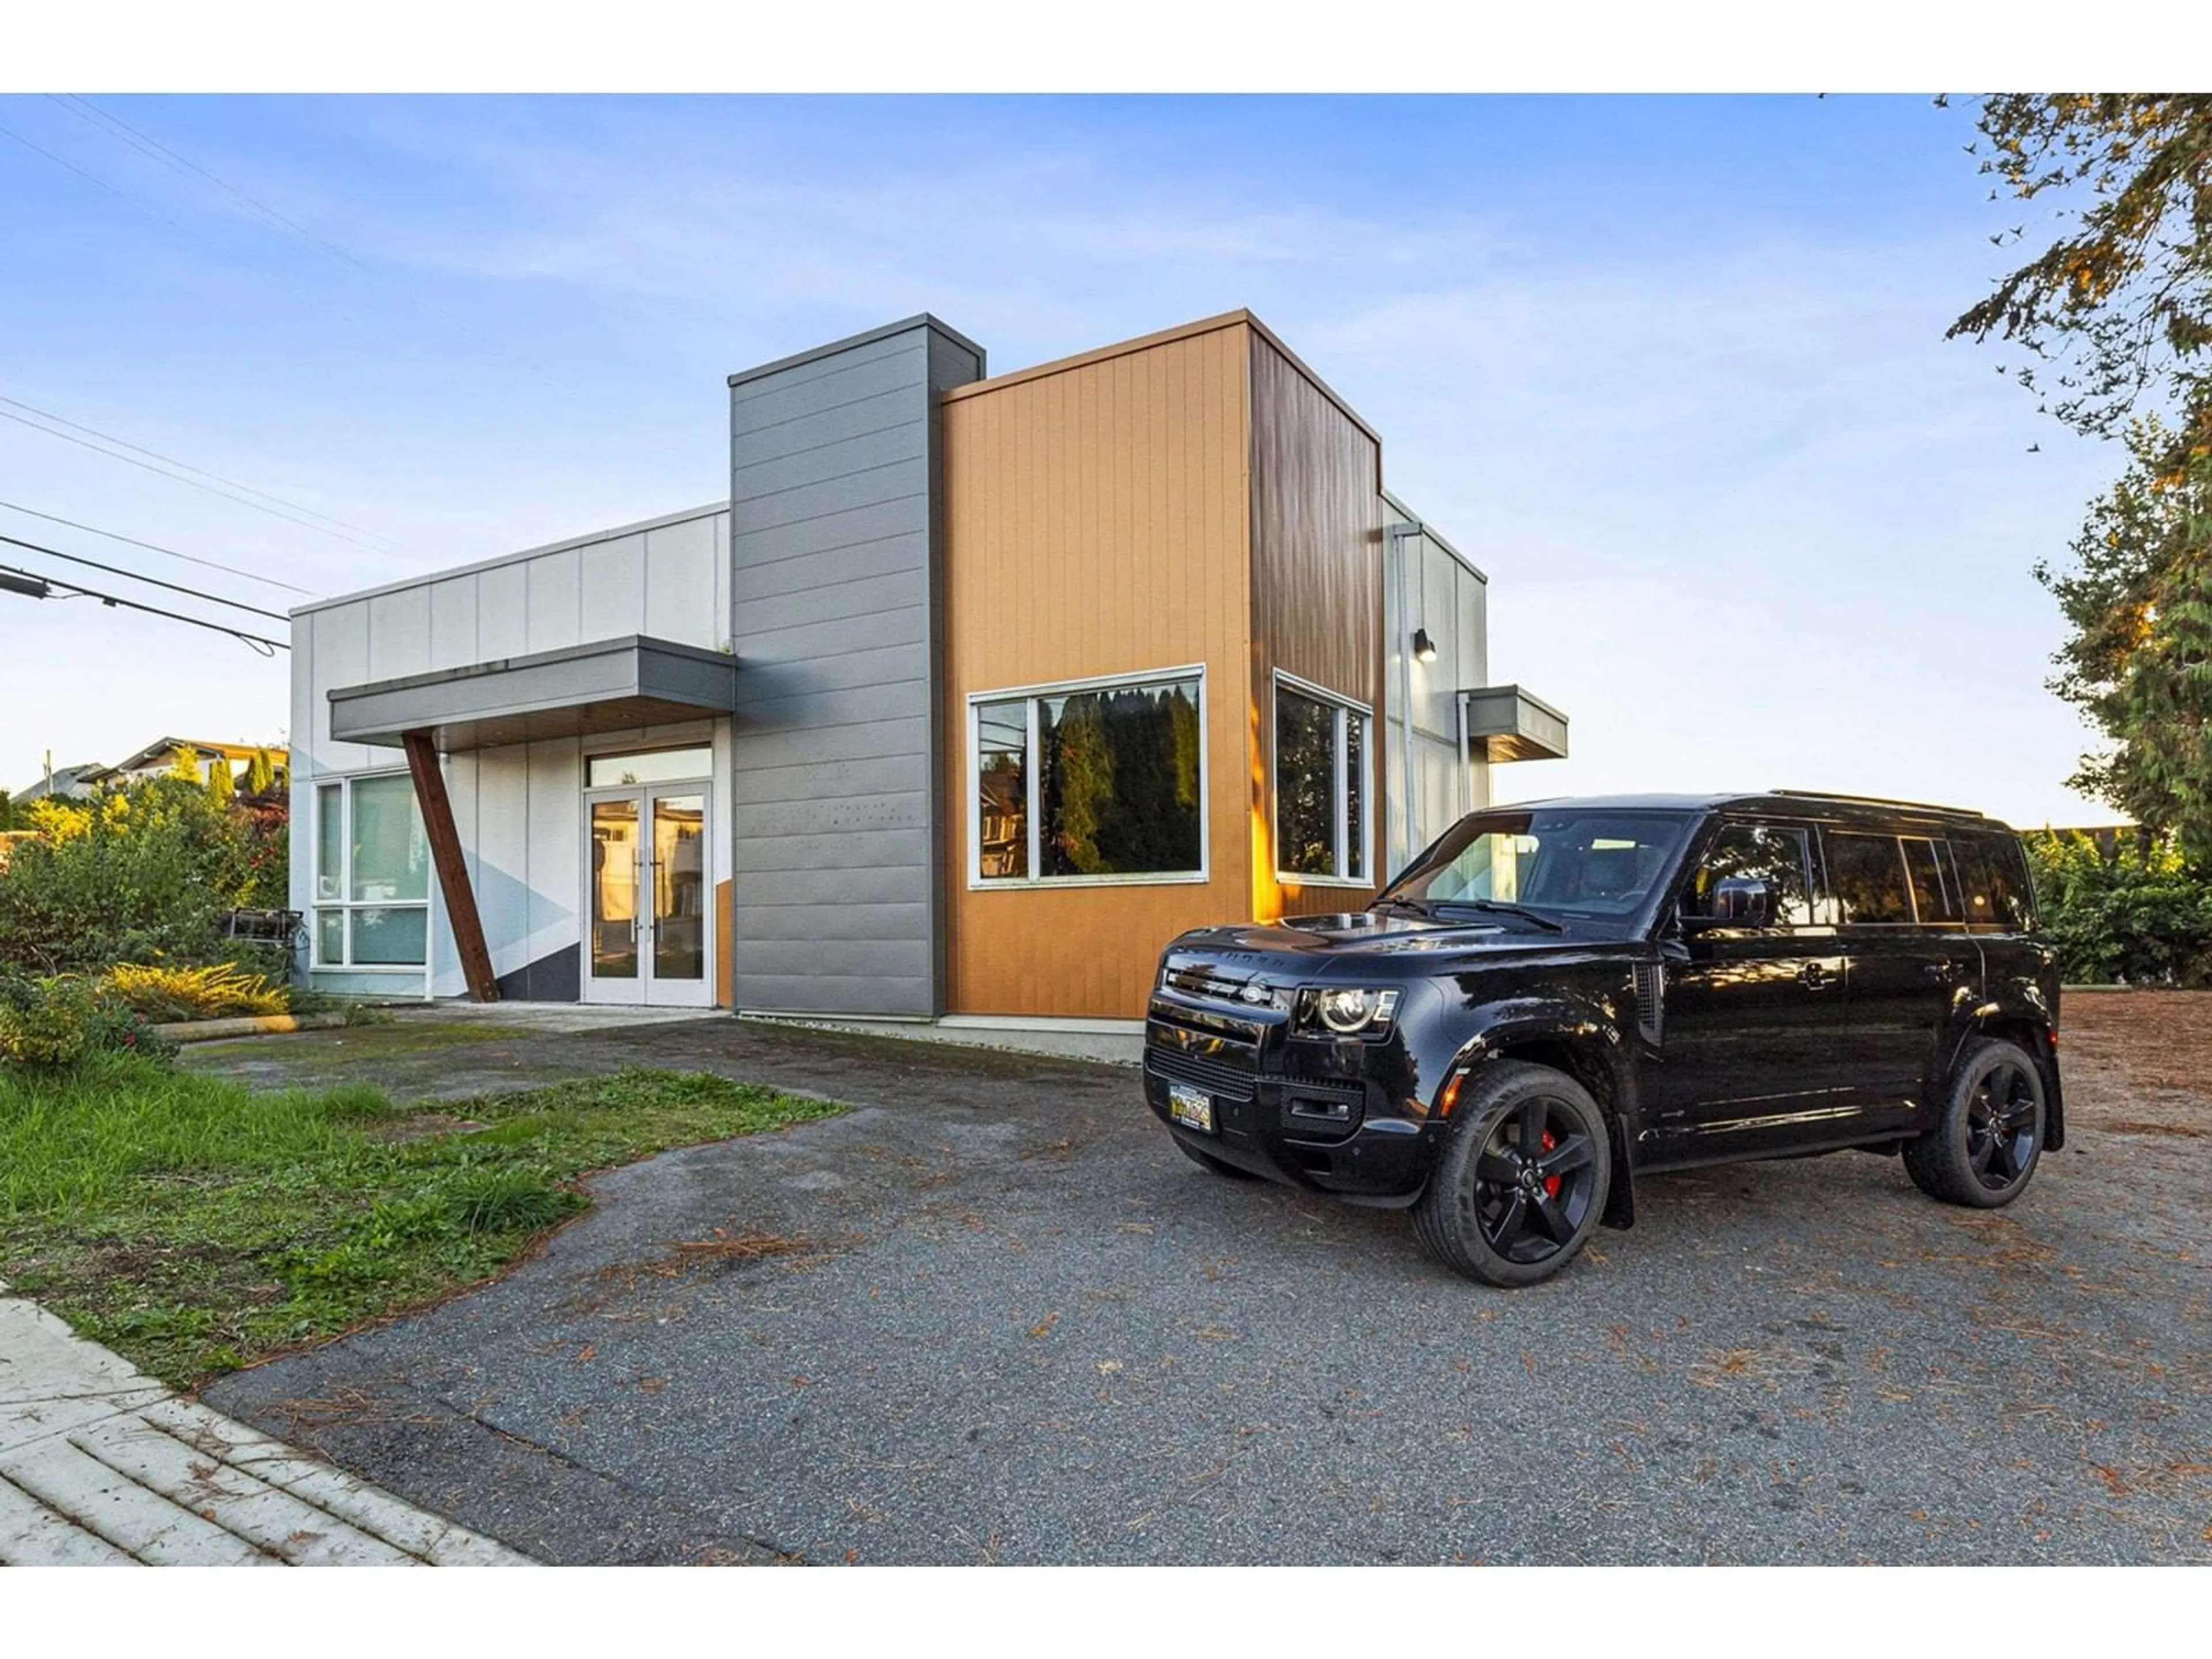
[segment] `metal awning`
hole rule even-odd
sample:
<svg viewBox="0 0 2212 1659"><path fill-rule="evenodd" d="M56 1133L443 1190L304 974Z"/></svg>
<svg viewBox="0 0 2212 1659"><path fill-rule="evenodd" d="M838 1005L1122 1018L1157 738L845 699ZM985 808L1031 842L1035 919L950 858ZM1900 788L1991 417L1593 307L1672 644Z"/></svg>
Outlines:
<svg viewBox="0 0 2212 1659"><path fill-rule="evenodd" d="M583 735L732 713L736 700L737 658L730 654L644 636L632 635L329 690L332 737L336 740L399 748L407 732L428 731L438 750L447 753L556 737Z"/></svg>
<svg viewBox="0 0 2212 1659"><path fill-rule="evenodd" d="M1458 693L1469 752L1492 763L1565 758L1568 750L1568 719L1565 714L1516 684L1464 690Z"/></svg>

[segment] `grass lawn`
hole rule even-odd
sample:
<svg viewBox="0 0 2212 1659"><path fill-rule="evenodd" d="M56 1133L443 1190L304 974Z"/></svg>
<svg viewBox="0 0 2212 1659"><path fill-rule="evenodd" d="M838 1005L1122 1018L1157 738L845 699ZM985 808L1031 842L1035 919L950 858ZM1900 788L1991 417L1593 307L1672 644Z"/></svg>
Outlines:
<svg viewBox="0 0 2212 1659"><path fill-rule="evenodd" d="M575 1178L670 1148L756 1133L835 1114L837 1107L705 1074L635 1070L523 1092L408 1109L366 1085L258 1094L235 1082L170 1071L143 1057L101 1055L52 1076L0 1065L0 1279L166 1381L186 1387L280 1349L433 1300L504 1268L551 1226L588 1206Z"/></svg>

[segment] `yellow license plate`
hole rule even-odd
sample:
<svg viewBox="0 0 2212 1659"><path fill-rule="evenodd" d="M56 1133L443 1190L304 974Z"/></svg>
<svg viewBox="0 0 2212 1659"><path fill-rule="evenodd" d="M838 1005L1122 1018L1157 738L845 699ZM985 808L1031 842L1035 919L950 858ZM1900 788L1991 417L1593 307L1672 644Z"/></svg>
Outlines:
<svg viewBox="0 0 2212 1659"><path fill-rule="evenodd" d="M1171 1085L1170 1090L1170 1115L1173 1121L1208 1134L1217 1132L1212 1097L1202 1091L1179 1085Z"/></svg>

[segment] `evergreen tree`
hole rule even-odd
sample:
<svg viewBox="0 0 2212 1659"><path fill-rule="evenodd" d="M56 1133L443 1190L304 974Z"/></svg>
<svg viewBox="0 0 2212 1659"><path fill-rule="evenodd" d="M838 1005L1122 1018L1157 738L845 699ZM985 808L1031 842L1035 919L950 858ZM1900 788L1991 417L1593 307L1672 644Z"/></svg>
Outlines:
<svg viewBox="0 0 2212 1659"><path fill-rule="evenodd" d="M2112 744L2109 753L2087 757L2072 781L2157 831L2172 831L2191 861L2212 866L2212 95L2075 94L1990 97L1979 115L1984 170L2022 202L2055 196L2068 228L1952 325L1951 335L2007 340L2032 356L2017 376L2060 419L2084 434L2126 439L2127 471L2092 508L2067 570L2039 563L2035 574L2057 596L2071 629L2052 688L2081 709Z"/></svg>

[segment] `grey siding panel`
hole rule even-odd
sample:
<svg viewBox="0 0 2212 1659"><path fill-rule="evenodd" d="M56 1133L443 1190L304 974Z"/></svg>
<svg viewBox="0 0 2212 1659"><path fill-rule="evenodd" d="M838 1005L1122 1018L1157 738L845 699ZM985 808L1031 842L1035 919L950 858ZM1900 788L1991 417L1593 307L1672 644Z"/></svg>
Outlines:
<svg viewBox="0 0 2212 1659"><path fill-rule="evenodd" d="M836 391L817 386L817 383L857 375L870 365L895 362L902 372L918 369L917 330L859 343L757 378L748 379L732 388L732 407L769 404L781 394L797 394L799 387L815 387L809 394L816 407L832 406L838 401ZM749 416L747 424L749 431L780 416ZM920 383L917 373L909 383Z"/></svg>
<svg viewBox="0 0 2212 1659"><path fill-rule="evenodd" d="M780 878L770 896L757 899L749 915L761 921L764 937L786 937L784 916L798 916L805 925L835 930L837 917L848 909L866 909L911 902L911 872L902 865L874 868L787 872Z"/></svg>
<svg viewBox="0 0 2212 1659"><path fill-rule="evenodd" d="M757 806L786 802L815 803L878 795L892 795L910 787L913 772L910 753L848 759L837 766L835 793L824 794L818 765L809 763L749 771L737 797L739 812Z"/></svg>
<svg viewBox="0 0 2212 1659"><path fill-rule="evenodd" d="M930 972L933 943L928 937L889 939L818 940L807 939L754 939L750 941L754 969L762 974L788 977L812 975L880 975L913 981L926 981Z"/></svg>
<svg viewBox="0 0 2212 1659"><path fill-rule="evenodd" d="M860 579L867 584L863 591L848 591L856 585L849 580L816 581L786 592L761 593L754 599L749 613L757 631L765 634L788 628L843 622L854 617L927 605L932 592L926 570L892 568L875 576Z"/></svg>
<svg viewBox="0 0 2212 1659"><path fill-rule="evenodd" d="M830 444L911 428L911 386L902 384L837 405L755 429L748 447L749 464L755 465L811 452Z"/></svg>
<svg viewBox="0 0 2212 1659"><path fill-rule="evenodd" d="M913 501L919 523L927 520L927 470L924 457L918 455L873 464L863 472L780 488L771 494L733 502L732 526L738 539L756 530L788 526L877 502ZM744 567L743 554L738 554L738 568Z"/></svg>
<svg viewBox="0 0 2212 1659"><path fill-rule="evenodd" d="M732 389L731 637L741 666L732 743L732 945L736 1006L750 1010L932 1016L942 1009L940 826L937 823L939 528L937 520L935 392L980 376L976 356L927 319L742 380Z"/></svg>
<svg viewBox="0 0 2212 1659"><path fill-rule="evenodd" d="M880 1016L889 1004L903 1012L925 1006L935 994L935 981L927 976L902 979L876 973L842 976L817 973L796 975L757 975L741 978L737 1006L740 1012Z"/></svg>
<svg viewBox="0 0 2212 1659"><path fill-rule="evenodd" d="M782 799L784 786L775 781L778 774L794 771L802 775L802 787L823 763L844 763L908 755L928 742L927 721L919 715L894 719L866 718L845 724L818 724L801 730L755 731L738 750L732 769L735 776L761 780L761 786L773 792L761 799Z"/></svg>
<svg viewBox="0 0 2212 1659"><path fill-rule="evenodd" d="M748 533L748 568L761 572L764 592L782 591L776 584L795 580L822 560L826 579L844 579L827 574L842 568L832 556L850 556L866 551L873 555L884 544L921 543L926 563L927 527L918 523L909 501L902 499L872 502L787 524L754 526ZM871 574L856 566L844 574ZM910 546L902 557L915 557Z"/></svg>
<svg viewBox="0 0 2212 1659"><path fill-rule="evenodd" d="M926 906L910 902L870 902L854 901L834 906L767 906L758 908L750 920L752 937L764 943L815 940L874 941L884 938L909 936L927 921Z"/></svg>

